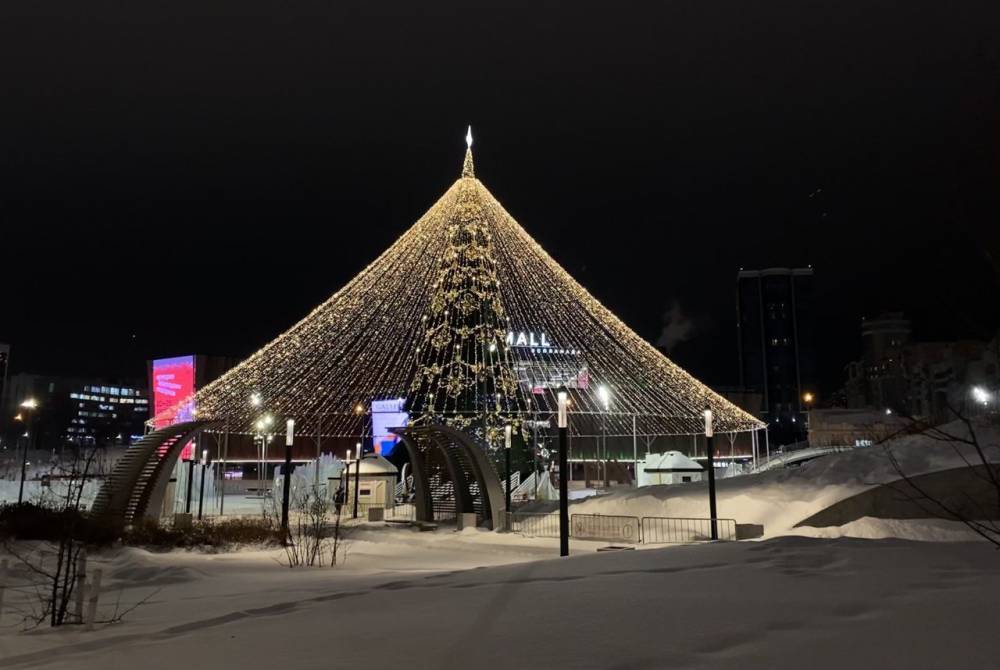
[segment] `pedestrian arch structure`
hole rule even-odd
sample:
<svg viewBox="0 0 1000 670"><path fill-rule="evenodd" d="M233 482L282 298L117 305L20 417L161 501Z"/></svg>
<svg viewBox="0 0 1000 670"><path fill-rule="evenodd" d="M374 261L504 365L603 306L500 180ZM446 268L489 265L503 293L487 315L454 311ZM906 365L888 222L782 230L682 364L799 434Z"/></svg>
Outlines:
<svg viewBox="0 0 1000 670"><path fill-rule="evenodd" d="M145 518L158 519L161 515L164 498L171 475L184 446L205 429L215 426L215 422L204 420L178 423L153 431L128 448L115 464L111 474L99 490L92 507L92 514L120 525L126 525Z"/></svg>
<svg viewBox="0 0 1000 670"><path fill-rule="evenodd" d="M417 521L428 522L445 520L466 513L476 513L477 524L498 529L503 528L504 496L501 482L484 448L467 434L448 426L432 425L427 426L392 429L400 438L409 455L413 477L415 516Z"/></svg>

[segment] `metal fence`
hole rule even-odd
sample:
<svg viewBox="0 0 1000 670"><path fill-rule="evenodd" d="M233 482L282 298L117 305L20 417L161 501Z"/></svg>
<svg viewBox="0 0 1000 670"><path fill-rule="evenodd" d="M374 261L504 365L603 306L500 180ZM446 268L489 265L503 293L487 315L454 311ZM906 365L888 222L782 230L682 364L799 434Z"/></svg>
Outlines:
<svg viewBox="0 0 1000 670"><path fill-rule="evenodd" d="M381 514L382 520L391 521L415 521L415 505L408 503L401 504L388 507L380 503L364 503L359 501L357 519L363 521L367 521L370 516L370 510L381 510ZM343 503L340 511L342 520L348 521L353 519L354 508L353 502Z"/></svg>
<svg viewBox="0 0 1000 670"><path fill-rule="evenodd" d="M648 544L687 543L711 540L711 528L712 520L708 518L686 518L642 517L642 542ZM718 541L731 541L736 540L736 522L732 519L717 518L715 521L718 533Z"/></svg>
<svg viewBox="0 0 1000 670"><path fill-rule="evenodd" d="M528 537L538 537L559 538L559 513L531 513L509 512L506 515L506 530L518 533Z"/></svg>
<svg viewBox="0 0 1000 670"><path fill-rule="evenodd" d="M572 514L571 518L570 529L571 536L578 539L595 539L615 542L638 543L642 541L640 521L638 517L630 516L620 516L593 514Z"/></svg>
<svg viewBox="0 0 1000 670"><path fill-rule="evenodd" d="M573 514L570 518L570 536L575 539L596 540L634 544L692 543L711 540L711 518L686 518L644 517L591 514ZM532 513L510 512L505 515L507 531L519 533L527 537L559 538L559 513ZM716 522L719 541L736 541L736 520L719 518Z"/></svg>

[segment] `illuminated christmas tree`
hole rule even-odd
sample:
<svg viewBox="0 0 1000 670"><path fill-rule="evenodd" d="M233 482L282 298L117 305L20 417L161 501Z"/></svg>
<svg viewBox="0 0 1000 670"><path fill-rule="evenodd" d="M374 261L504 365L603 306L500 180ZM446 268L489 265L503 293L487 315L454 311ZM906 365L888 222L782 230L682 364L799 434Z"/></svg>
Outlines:
<svg viewBox="0 0 1000 670"><path fill-rule="evenodd" d="M516 379L510 350L506 343L508 325L502 301L491 233L474 179L470 128L464 168L451 218L446 224L445 234L447 242L428 312L423 318L424 334L418 353L418 368L411 387L412 399L410 410L415 423L445 423L472 433L491 446L498 446L505 424L516 424L526 406L521 388Z"/></svg>
<svg viewBox="0 0 1000 670"><path fill-rule="evenodd" d="M758 430L762 423L704 386L621 322L560 267L507 212L475 176L470 145L461 176L430 209L389 248L336 293L284 333L195 395L198 418L223 421L230 431L250 433L260 410L247 401L255 393L271 413L295 418L299 434L357 436L366 432L369 419L363 410L373 400L402 398L416 422L458 425L496 447L498 427L531 419L547 419L556 411L555 390L565 385L571 396L574 434L596 434L598 424L609 435L692 435L703 431L703 409L714 410L716 433Z"/></svg>

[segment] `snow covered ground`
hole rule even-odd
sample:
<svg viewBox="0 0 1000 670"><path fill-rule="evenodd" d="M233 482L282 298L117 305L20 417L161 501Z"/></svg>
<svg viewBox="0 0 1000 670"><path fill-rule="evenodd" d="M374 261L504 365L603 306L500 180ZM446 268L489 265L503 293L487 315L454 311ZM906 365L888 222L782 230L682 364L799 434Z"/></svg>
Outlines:
<svg viewBox="0 0 1000 670"><path fill-rule="evenodd" d="M0 636L0 663L6 668L144 668L210 667L531 668L797 668L996 668L995 623L1000 617L1000 558L985 543L917 543L895 540L783 538L761 542L731 543L609 553L577 544L571 559L538 560L554 553L552 540L509 543L511 537L479 531L423 533L375 529L357 541L344 568L287 570L276 565L277 552L244 552L215 556L176 552L157 555L130 549L110 559L108 601L123 587L125 603L159 589L149 603L132 613L124 623L90 633L72 629Z"/></svg>
<svg viewBox="0 0 1000 670"><path fill-rule="evenodd" d="M92 559L106 571L101 605L106 616L118 601L124 607L149 598L120 624L106 625L90 633L74 628L17 633L12 608L25 593L8 590L6 614L0 620L0 668L38 668L315 667L498 668L811 668L1000 668L994 626L1000 614L1000 556L985 542L965 542L970 536L959 524L927 519L862 519L831 528L795 528L797 522L847 497L897 477L883 450L878 447L822 458L799 468L719 481L720 516L766 525L765 541L677 546L597 553L607 543L573 541L570 559L557 559L557 541L477 530L421 532L396 525L368 524L355 532L346 564L334 568L284 569L281 550L248 550L216 554L121 549ZM653 516L706 516L706 486L696 484L629 490L573 502L572 512ZM898 441L893 449L909 475L957 467L963 458L948 445L914 436Z"/></svg>

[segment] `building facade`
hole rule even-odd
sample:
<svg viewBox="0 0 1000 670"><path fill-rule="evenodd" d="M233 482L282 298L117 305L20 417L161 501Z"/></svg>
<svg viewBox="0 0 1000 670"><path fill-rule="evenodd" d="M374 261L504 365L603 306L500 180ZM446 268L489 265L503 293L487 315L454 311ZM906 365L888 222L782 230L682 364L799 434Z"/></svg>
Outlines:
<svg viewBox="0 0 1000 670"><path fill-rule="evenodd" d="M813 314L814 272L809 268L775 268L760 270L740 270L737 277L737 319L740 386L750 393L762 395L760 417L768 422L770 436L780 445L805 438L805 409L802 394L815 388L815 358L813 346Z"/></svg>
<svg viewBox="0 0 1000 670"><path fill-rule="evenodd" d="M870 408L881 411L888 410L934 422L950 421L955 410L971 415L995 406L1000 388L1000 333L989 342L974 340L961 340L949 342L913 342L909 322L900 312L890 312L862 321L861 330L863 349L862 358L847 365L844 395L848 409Z"/></svg>
<svg viewBox="0 0 1000 670"><path fill-rule="evenodd" d="M127 445L143 435L143 422L148 418L148 399L144 385L138 380L102 380L20 373L9 376L3 409L5 416L14 416L21 413L26 422L29 418L19 410L21 404L28 399L36 400L38 406L35 412L32 448L57 450L69 447L104 446L116 444ZM8 443L18 441L25 431L23 424L12 424L12 430L8 431Z"/></svg>

